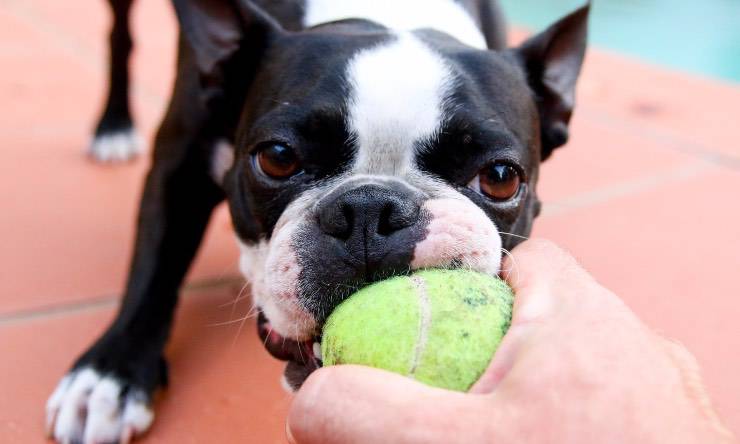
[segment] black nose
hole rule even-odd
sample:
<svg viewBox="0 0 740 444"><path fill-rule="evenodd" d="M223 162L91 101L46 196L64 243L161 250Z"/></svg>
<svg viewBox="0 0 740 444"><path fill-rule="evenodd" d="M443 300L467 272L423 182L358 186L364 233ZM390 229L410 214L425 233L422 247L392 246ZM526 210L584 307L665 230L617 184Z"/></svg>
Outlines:
<svg viewBox="0 0 740 444"><path fill-rule="evenodd" d="M319 221L321 229L325 234L346 242L351 245L370 247L378 243L382 244L384 239L399 231L412 226L418 221L420 208L414 197L409 192L393 190L379 185L364 185L348 191L326 202L319 211Z"/></svg>
<svg viewBox="0 0 740 444"><path fill-rule="evenodd" d="M427 236L428 217L421 207L425 196L400 184L391 183L355 185L350 184L323 197L316 209L316 223L308 224L303 228L301 241L295 245L303 267L301 274L301 292L317 321L322 322L334 307L356 290L369 283L408 271L417 245Z"/></svg>

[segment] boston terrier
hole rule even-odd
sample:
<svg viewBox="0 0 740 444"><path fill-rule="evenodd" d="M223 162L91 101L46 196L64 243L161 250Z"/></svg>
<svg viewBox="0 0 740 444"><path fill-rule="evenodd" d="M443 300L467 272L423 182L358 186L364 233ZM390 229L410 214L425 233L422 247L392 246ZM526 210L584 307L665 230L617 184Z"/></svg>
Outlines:
<svg viewBox="0 0 740 444"><path fill-rule="evenodd" d="M496 275L504 253L528 235L540 208L536 190L540 162L565 143L586 44L588 3L514 49L506 47L502 13L494 0L173 0L180 27L176 79L168 111L156 136L153 157L140 208L134 255L122 305L112 325L75 363L51 396L46 407L48 433L59 442L126 442L148 430L153 420L152 395L168 381L163 349L168 338L181 282L198 248L214 207L224 200L228 202L241 251L240 268L250 284L261 336L272 356L288 361L283 380L294 390L322 363L316 350L323 321L344 298L370 282L427 267L465 268ZM138 150L128 110L127 60L131 45L126 17L132 0L110 0L114 11L110 98L92 147L92 156L103 161L126 159Z"/></svg>

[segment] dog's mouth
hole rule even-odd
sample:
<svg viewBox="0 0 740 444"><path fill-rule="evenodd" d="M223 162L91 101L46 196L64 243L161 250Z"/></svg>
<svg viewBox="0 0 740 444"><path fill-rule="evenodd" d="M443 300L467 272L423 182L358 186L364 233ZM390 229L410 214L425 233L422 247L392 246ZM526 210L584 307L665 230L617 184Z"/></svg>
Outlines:
<svg viewBox="0 0 740 444"><path fill-rule="evenodd" d="M281 335L274 330L264 314L260 309L257 322L258 334L268 352L276 359L288 362L284 373L285 381L292 390L298 390L311 373L322 366L321 355L321 337L317 336L305 341L298 341Z"/></svg>

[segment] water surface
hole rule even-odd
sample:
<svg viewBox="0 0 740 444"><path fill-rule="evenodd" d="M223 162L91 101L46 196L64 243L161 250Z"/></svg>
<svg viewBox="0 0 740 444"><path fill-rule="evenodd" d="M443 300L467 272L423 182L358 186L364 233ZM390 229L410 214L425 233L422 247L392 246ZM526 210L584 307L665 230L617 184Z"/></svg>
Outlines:
<svg viewBox="0 0 740 444"><path fill-rule="evenodd" d="M718 78L740 82L740 0L594 0L590 25L590 42L595 45L631 55L669 67ZM535 30L542 29L563 15L583 4L583 0L501 0L510 22Z"/></svg>

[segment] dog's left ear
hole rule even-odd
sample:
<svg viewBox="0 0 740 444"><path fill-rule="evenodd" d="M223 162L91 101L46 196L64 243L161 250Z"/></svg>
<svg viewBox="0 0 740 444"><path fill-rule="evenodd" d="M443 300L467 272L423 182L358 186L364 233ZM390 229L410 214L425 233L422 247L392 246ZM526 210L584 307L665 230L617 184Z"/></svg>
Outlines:
<svg viewBox="0 0 740 444"><path fill-rule="evenodd" d="M590 2L584 6L560 20L541 33L527 40L519 47L510 51L525 71L530 86L535 93L540 116L542 149L541 158L543 160L550 156L553 150L566 143L568 138L568 126L575 103L575 85L581 69L585 53L587 37L587 25L590 6Z"/></svg>
<svg viewBox="0 0 740 444"><path fill-rule="evenodd" d="M212 99L216 96L227 94L228 82L235 77L239 78L240 87L244 88L251 78L262 55L271 42L285 32L278 22L250 0L173 0L185 45L189 45L196 65L199 71L206 100Z"/></svg>

